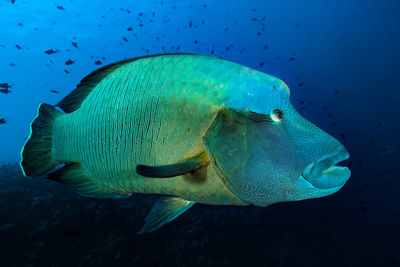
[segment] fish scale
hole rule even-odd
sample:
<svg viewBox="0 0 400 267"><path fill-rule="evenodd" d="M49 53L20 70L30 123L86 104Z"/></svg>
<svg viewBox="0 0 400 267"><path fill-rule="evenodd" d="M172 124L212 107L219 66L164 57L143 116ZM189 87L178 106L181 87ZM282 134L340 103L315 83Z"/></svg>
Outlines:
<svg viewBox="0 0 400 267"><path fill-rule="evenodd" d="M185 97L169 102L170 107L183 102L182 108L187 108L190 89L197 87L201 79L191 77L200 75L196 69L201 69L203 59L199 59L197 64L192 60L183 59L181 64L176 67L167 59L153 60L161 62L145 63L145 59L122 66L100 82L82 104L80 108L67 116L58 118L64 122L63 129L68 129L67 124L85 123L86 127L77 127L73 134L73 141L70 146L65 143L64 147L71 148L65 155L74 155L70 158L78 161L91 177L101 184L112 188L129 192L134 191L138 188L146 189L142 182L143 178L137 177L134 171L135 164L146 164L157 165L171 163L178 161L184 157L193 144L198 147L201 141L200 134L205 132L205 128L197 131L197 135L183 131L179 132L178 127L171 127L173 121L162 121L161 118L169 116L165 113L167 108L162 105L168 97L168 93L173 94L179 89ZM195 125L208 125L202 120L202 116L193 116L192 127L196 132ZM113 152L113 145L115 136L118 136L120 146L117 153ZM164 148L178 147L179 141L189 138L181 149L174 149L170 151ZM190 64L194 71L190 76L186 64ZM215 114L209 112L208 116L210 124ZM205 72L203 76L209 73L210 68L203 68ZM177 77L184 77L179 79L172 79L170 73ZM160 136L168 138L165 144ZM154 118L160 118L157 123L153 122ZM66 159L59 155L60 161ZM160 109L154 104L159 102ZM132 103L124 103L128 100L133 101ZM112 111L108 112L109 107L113 107ZM134 128L125 129L129 125ZM125 139L121 133L127 134ZM129 109L123 109L124 104ZM188 124L185 120L181 124ZM153 151L157 151L153 157Z"/></svg>

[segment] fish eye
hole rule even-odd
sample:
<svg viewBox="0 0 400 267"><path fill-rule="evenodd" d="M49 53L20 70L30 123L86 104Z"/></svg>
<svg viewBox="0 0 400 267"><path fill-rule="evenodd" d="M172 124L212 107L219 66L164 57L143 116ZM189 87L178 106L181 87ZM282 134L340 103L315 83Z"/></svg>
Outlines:
<svg viewBox="0 0 400 267"><path fill-rule="evenodd" d="M276 122L280 122L283 118L283 113L281 110L277 109L276 109L267 114L262 114L254 112L248 110L237 112L240 114L246 117L256 123ZM233 110L236 112L238 111Z"/></svg>
<svg viewBox="0 0 400 267"><path fill-rule="evenodd" d="M270 115L271 119L275 122L278 122L282 120L283 118L283 112L281 110L277 109L276 109L272 111Z"/></svg>

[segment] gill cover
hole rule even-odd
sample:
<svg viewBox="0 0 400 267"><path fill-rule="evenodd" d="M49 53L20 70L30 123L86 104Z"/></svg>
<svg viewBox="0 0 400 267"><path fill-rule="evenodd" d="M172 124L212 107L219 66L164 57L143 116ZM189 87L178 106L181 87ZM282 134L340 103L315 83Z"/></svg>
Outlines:
<svg viewBox="0 0 400 267"><path fill-rule="evenodd" d="M216 117L213 123L207 131L203 139L217 172L227 187L237 196L244 201L252 205L263 206L277 202L287 201L289 195L293 194L294 184L298 179L307 163L305 159L298 155L297 150L286 129L284 120L278 123L271 122L257 123L251 120L241 112L231 109L223 108Z"/></svg>

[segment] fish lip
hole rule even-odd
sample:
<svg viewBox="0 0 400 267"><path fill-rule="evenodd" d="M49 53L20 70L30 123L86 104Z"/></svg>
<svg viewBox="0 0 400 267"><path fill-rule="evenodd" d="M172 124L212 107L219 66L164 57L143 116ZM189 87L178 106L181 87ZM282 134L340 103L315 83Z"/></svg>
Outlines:
<svg viewBox="0 0 400 267"><path fill-rule="evenodd" d="M319 187L314 184L311 182L306 178L302 175L298 178L301 179L302 179L308 183L310 187L311 187L316 190L319 190L323 192L326 191L326 192L337 191L345 184L337 186L336 186L325 188Z"/></svg>
<svg viewBox="0 0 400 267"><path fill-rule="evenodd" d="M336 166L336 164L348 159L350 156L346 149L343 147L334 153L326 154L308 165L306 167L301 175L301 177L315 187L318 188L313 180L313 179L317 178L327 171L333 169L331 168L340 169L343 171L348 171L349 169L348 167ZM329 189L328 187L323 189ZM343 185L346 182L344 181Z"/></svg>

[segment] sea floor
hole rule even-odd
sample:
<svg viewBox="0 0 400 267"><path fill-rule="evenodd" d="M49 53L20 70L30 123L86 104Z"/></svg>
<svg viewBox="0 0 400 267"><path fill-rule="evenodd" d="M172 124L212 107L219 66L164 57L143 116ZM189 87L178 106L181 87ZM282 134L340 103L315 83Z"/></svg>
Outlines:
<svg viewBox="0 0 400 267"><path fill-rule="evenodd" d="M394 188L388 188L384 198L389 207L377 202L370 185L365 184L349 183L339 193L326 198L273 205L265 208L253 207L232 207L196 205L174 221L151 234L137 235L144 222L145 216L159 196L135 195L127 199L96 199L81 197L60 184L41 178L30 179L23 177L17 165L7 165L0 169L0 266L96 266L101 264L111 266L277 266L395 266L400 264L400 210L399 203L388 202L392 195L392 201L396 200Z"/></svg>

